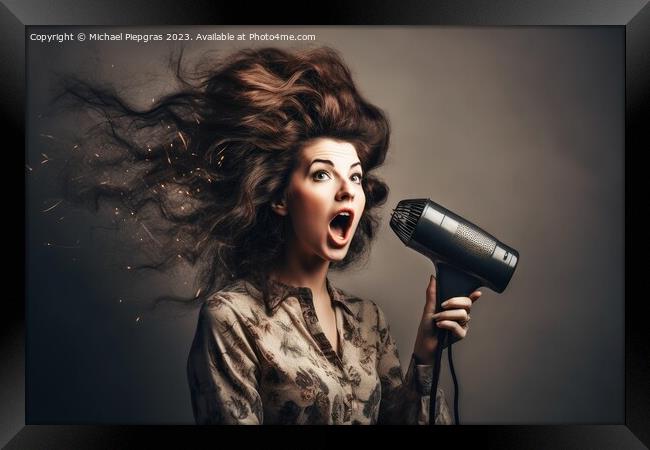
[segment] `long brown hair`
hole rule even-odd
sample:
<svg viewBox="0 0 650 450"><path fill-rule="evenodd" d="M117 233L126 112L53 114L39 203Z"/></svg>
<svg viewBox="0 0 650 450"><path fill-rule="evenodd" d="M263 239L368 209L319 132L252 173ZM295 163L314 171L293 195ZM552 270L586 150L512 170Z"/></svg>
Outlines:
<svg viewBox="0 0 650 450"><path fill-rule="evenodd" d="M183 70L182 54L174 63L179 89L143 109L133 106L112 88L68 77L62 97L100 113L103 126L88 135L82 156L69 160L64 180L65 198L98 210L101 202L120 205L145 224L157 243L151 262L138 267L164 270L176 264L179 256L193 265L199 265L198 279L201 289L194 299L167 296L156 300L178 300L193 304L237 278L255 279L266 288L266 270L281 257L285 242L286 218L275 214L270 207L271 201L280 198L297 163L298 152L307 141L319 137L329 137L350 142L355 146L365 174L361 182L367 199L365 209L345 258L332 264L331 269L342 270L366 256L379 223L375 209L386 201L389 188L371 172L384 162L389 143L389 123L384 113L361 96L347 67L335 49L322 47L290 51L275 48L243 49L214 62L207 70L196 67L191 73Z"/></svg>

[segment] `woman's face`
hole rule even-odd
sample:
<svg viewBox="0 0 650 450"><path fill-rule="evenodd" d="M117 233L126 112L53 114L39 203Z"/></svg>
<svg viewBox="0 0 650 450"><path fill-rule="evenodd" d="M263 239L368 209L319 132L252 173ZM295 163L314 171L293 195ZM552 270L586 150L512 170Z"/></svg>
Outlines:
<svg viewBox="0 0 650 450"><path fill-rule="evenodd" d="M290 249L303 258L319 257L324 260L333 261L342 260L346 255L365 206L365 196L361 184L363 173L355 147L351 143L328 138L319 138L309 142L302 150L297 167L291 175L283 206L273 208L280 214L289 216L294 231L289 243Z"/></svg>

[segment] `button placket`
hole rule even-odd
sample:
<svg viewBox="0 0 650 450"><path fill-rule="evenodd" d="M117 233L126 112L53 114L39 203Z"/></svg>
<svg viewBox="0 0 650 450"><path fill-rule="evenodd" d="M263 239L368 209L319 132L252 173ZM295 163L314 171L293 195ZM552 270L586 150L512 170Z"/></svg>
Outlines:
<svg viewBox="0 0 650 450"><path fill-rule="evenodd" d="M318 319L313 302L312 294L310 288L298 288L298 298L303 314L306 323L309 331L314 339L317 343L321 351L331 364L335 365L338 369L345 373L344 366L342 360L334 350L324 333ZM338 313L337 315L337 331L339 326Z"/></svg>

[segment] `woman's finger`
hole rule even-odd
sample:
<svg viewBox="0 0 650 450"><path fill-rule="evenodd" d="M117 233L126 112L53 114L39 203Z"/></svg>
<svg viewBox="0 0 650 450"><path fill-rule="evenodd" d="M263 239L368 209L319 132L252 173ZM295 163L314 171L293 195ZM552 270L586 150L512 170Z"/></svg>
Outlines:
<svg viewBox="0 0 650 450"><path fill-rule="evenodd" d="M436 310L436 279L432 274L430 277L429 283L426 290L426 300L424 310L424 314L433 314Z"/></svg>
<svg viewBox="0 0 650 450"><path fill-rule="evenodd" d="M460 321L461 322L468 320L468 314L467 310L463 309L453 309L455 310L442 311L433 315L432 318L437 321L446 320Z"/></svg>
<svg viewBox="0 0 650 450"><path fill-rule="evenodd" d="M454 335L462 339L467 335L468 327L462 327L456 321L444 320L443 321L437 322L436 325L439 328L450 330Z"/></svg>
<svg viewBox="0 0 650 450"><path fill-rule="evenodd" d="M471 309L473 302L470 298L466 297L455 297L445 301L441 303L442 310L455 309L464 309L468 311Z"/></svg>

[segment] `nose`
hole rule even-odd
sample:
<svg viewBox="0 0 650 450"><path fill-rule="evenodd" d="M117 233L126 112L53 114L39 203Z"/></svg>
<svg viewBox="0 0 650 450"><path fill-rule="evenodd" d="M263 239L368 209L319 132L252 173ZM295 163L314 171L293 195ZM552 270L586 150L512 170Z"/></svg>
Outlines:
<svg viewBox="0 0 650 450"><path fill-rule="evenodd" d="M343 179L340 185L340 187L336 195L336 200L339 201L349 200L350 201L354 200L355 195L354 193L354 189L350 180Z"/></svg>

